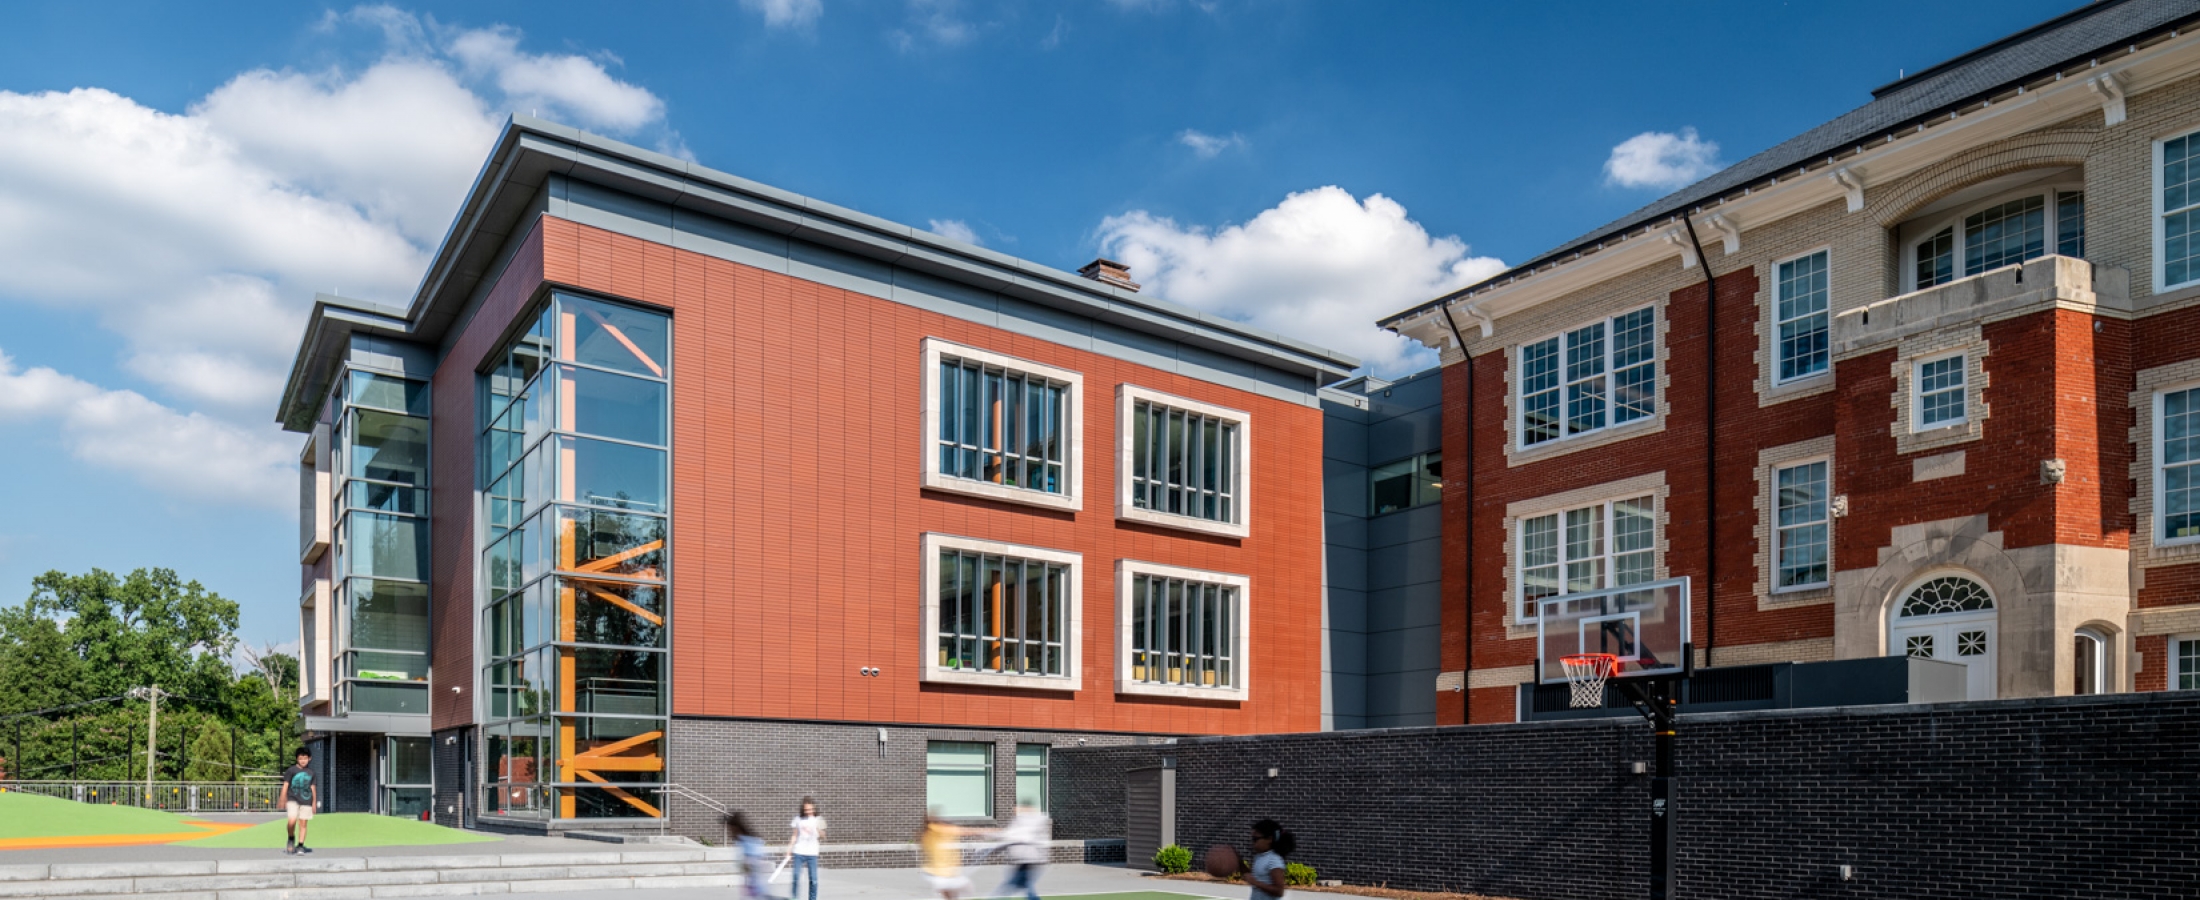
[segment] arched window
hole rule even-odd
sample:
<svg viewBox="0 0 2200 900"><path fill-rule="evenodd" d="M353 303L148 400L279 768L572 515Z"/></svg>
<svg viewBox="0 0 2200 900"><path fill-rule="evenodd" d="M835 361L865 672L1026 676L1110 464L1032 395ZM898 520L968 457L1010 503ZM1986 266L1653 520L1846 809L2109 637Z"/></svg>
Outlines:
<svg viewBox="0 0 2200 900"><path fill-rule="evenodd" d="M2052 253L2077 257L2084 256L2084 184L2067 169L2042 177L2036 172L2010 176L1968 189L1933 205L1897 229L1902 251L1904 290L1920 290ZM2013 185L2029 179L2033 182L2019 187Z"/></svg>
<svg viewBox="0 0 2200 900"><path fill-rule="evenodd" d="M2108 642L2105 636L2091 628L2081 628L2075 632L2073 694L2082 696L2108 693L2106 667Z"/></svg>
<svg viewBox="0 0 2200 900"><path fill-rule="evenodd" d="M1930 579L1914 587L1903 602L1900 612L1901 617L1909 617L1990 610L1994 608L1992 598L1985 588L1976 581L1964 576L1948 575Z"/></svg>

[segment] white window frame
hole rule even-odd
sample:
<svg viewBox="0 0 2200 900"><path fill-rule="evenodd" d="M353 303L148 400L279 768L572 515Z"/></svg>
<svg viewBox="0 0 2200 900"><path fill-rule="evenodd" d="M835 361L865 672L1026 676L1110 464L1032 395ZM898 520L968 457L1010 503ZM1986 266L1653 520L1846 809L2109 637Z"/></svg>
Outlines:
<svg viewBox="0 0 2200 900"><path fill-rule="evenodd" d="M1664 398L1654 395L1651 410L1643 416L1617 423L1614 414L1618 407L1616 375L1612 357L1615 347L1613 321L1646 310L1650 310L1651 350L1647 365L1651 369L1650 384L1657 390L1661 358L1660 316L1654 303L1629 308L1591 322L1583 323L1519 343L1514 347L1511 383L1513 406L1514 444L1517 451L1533 451L1562 444L1566 441L1654 421L1658 418L1657 405ZM1569 362L1566 344L1567 335L1594 326L1603 328L1604 364L1600 377L1604 383L1605 410L1604 425L1577 432L1567 432L1566 393L1571 383L1566 374ZM1525 385L1526 348L1555 339L1558 344L1558 418L1560 433L1557 437L1534 443L1527 443L1528 428Z"/></svg>
<svg viewBox="0 0 2200 900"><path fill-rule="evenodd" d="M2165 667L2167 678L2164 689L2171 690L2180 690L2179 683L2182 675L2189 674L2200 676L2200 669L2188 673L2183 669L2178 645L2182 642L2200 642L2200 632L2167 635L2165 646L2167 657Z"/></svg>
<svg viewBox="0 0 2200 900"><path fill-rule="evenodd" d="M1252 674L1250 655L1252 624L1250 617L1250 579L1244 576L1127 559L1122 559L1116 565L1117 638L1116 643L1116 690L1117 694L1181 698L1197 698L1242 701L1248 698ZM1150 683L1133 679L1131 674L1134 644L1132 594L1137 575L1157 576L1229 587L1235 589L1233 651L1237 675L1236 684L1230 687Z"/></svg>
<svg viewBox="0 0 2200 900"><path fill-rule="evenodd" d="M2168 394L2200 389L2200 382L2191 382L2159 389L2154 392L2150 408L2152 440L2149 462L2152 472L2152 514L2155 520L2151 525L2155 547L2200 544L2200 535L2174 538L2168 537L2167 483L2167 475L2169 464L2166 460L2166 398ZM2200 466L2200 462L2179 465Z"/></svg>
<svg viewBox="0 0 2200 900"><path fill-rule="evenodd" d="M2116 692L2108 680L2112 669L2108 662L2113 644L2110 637L2098 628L2087 626L2081 626L2072 632L2073 638L2092 641L2095 648L2092 676L2095 690L2089 693L2081 694L2073 689L2073 696L2092 696ZM2076 653L2073 640L2073 675L2082 672L2081 661Z"/></svg>
<svg viewBox="0 0 2200 900"><path fill-rule="evenodd" d="M1916 220L1900 223L1896 228L1901 241L1899 252L1899 281L1904 293L1940 288L1955 282L2020 263L2008 263L1971 274L1964 273L1967 234L1964 222L1971 216L1989 208L2033 197L2039 197L2045 206L2043 256L2058 255L2062 225L2059 202L2061 195L2087 193L2083 181L2058 180L2034 184L1972 203L1929 220ZM1950 229L1952 242L1951 278L1928 288L1919 286L1917 276L1917 247L1943 229ZM2158 184L2160 149L2157 141L2156 154Z"/></svg>
<svg viewBox="0 0 2200 900"><path fill-rule="evenodd" d="M1784 386L1825 377L1831 374L1831 272L1830 246L1822 246L1812 250L1774 261L1771 268L1773 289L1771 314L1772 324L1769 334L1772 348L1773 385ZM1778 315L1785 296L1780 273L1781 266L1803 260L1813 256L1824 256L1827 286L1824 306L1815 313L1782 320ZM1804 319L1811 315L1824 316L1827 348L1825 365L1818 370L1790 377L1781 377L1784 362L1781 333L1781 326Z"/></svg>
<svg viewBox="0 0 2200 900"><path fill-rule="evenodd" d="M923 421L922 484L923 488L1051 509L1073 511L1082 510L1083 431L1082 374L1075 372L936 338L926 338L923 343ZM1058 494L948 475L941 471L939 430L943 414L940 369L944 358L954 358L1067 384L1063 417L1064 491Z"/></svg>
<svg viewBox="0 0 2200 900"><path fill-rule="evenodd" d="M2165 245L2166 236L2164 222L2167 216L2191 210L2200 203L2195 203L2172 210L2163 208L2164 147L2169 140L2200 136L2200 130L2184 129L2154 139L2151 144L2150 175L2151 245L2153 292L2158 295L2167 291L2193 284L2200 284L2200 270L2196 270L2191 278L2175 284L2164 284L2166 270Z"/></svg>
<svg viewBox="0 0 2200 900"><path fill-rule="evenodd" d="M1124 383L1117 388L1117 430L1116 515L1119 519L1175 529L1239 538L1249 536L1251 445L1250 415L1246 412ZM1233 519L1220 521L1136 507L1134 497L1135 430L1133 416L1139 401L1229 421L1236 430L1233 458Z"/></svg>
<svg viewBox="0 0 2200 900"><path fill-rule="evenodd" d="M1036 690L1074 692L1081 687L1082 628L1081 623L1082 555L1078 553L928 532L923 536L922 589L924 593L921 637L921 681ZM982 672L944 667L938 659L940 612L940 553L945 550L992 554L1063 565L1069 569L1063 580L1066 590L1064 620L1066 627L1063 675Z"/></svg>
<svg viewBox="0 0 2200 900"><path fill-rule="evenodd" d="M1911 419L1912 433L1924 433L1964 426L1969 423L1971 376L1968 363L1969 350L1959 350L1920 357L1913 361L1910 373ZM1960 360L1958 367L1962 380L1953 390L1962 401L1962 413L1954 419L1929 424L1924 421L1926 393L1923 388L1924 367L1929 364L1945 361L1952 358ZM1945 388L1932 393L1939 394L1952 390Z"/></svg>
<svg viewBox="0 0 2200 900"><path fill-rule="evenodd" d="M1771 512L1770 533L1772 546L1768 561L1770 591L1775 594L1821 590L1829 587L1832 570L1832 522L1833 470L1830 456L1821 455L1774 464L1771 468L1768 479L1771 496L1768 506ZM1790 586L1781 586L1781 552L1784 547L1783 534L1785 529L1780 523L1780 472L1812 464L1823 464L1825 468L1825 495L1826 517L1815 523L1825 525L1827 540L1827 576L1825 580Z"/></svg>
<svg viewBox="0 0 2200 900"><path fill-rule="evenodd" d="M1566 504L1519 515L1512 521L1513 566L1515 585L1513 590L1514 622L1524 624L1536 621L1540 611L1532 607L1543 600L1575 593L1567 587L1567 568L1570 563L1585 562L1592 558L1603 560L1601 585L1592 591L1614 587L1616 574L1614 529L1616 504L1626 500L1646 499L1651 526L1651 581L1657 580L1658 545L1663 540L1659 491L1646 490L1620 493L1602 499ZM1558 593L1539 598L1532 604L1526 598L1528 572L1525 527L1528 521L1549 516L1557 516ZM1602 552L1596 557L1571 558L1567 554L1566 513L1596 507L1602 517Z"/></svg>

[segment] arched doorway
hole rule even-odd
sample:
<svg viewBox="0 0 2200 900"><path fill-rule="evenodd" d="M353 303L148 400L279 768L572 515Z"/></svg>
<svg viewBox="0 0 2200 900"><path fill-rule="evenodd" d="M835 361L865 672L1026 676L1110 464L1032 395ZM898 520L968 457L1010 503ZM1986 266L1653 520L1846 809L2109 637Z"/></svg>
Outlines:
<svg viewBox="0 0 2200 900"><path fill-rule="evenodd" d="M1901 595L1889 625L1889 653L1957 663L1967 667L1967 699L1993 699L1998 696L1997 679L1998 640L1996 634L1996 611L1992 596L1981 582L1965 575L1941 574L1923 579Z"/></svg>

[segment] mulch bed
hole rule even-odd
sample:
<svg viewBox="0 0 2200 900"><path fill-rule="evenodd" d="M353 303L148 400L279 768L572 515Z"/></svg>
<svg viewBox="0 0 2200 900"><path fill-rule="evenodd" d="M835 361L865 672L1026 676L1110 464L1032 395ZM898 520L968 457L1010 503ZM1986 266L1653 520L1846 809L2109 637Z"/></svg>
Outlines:
<svg viewBox="0 0 2200 900"><path fill-rule="evenodd" d="M1511 900L1508 898L1478 894L1445 892L1410 891L1382 886L1341 885L1337 886L1290 886L1290 892L1311 892L1352 895L1390 900ZM1148 876L1168 880L1176 880L1242 884L1242 880L1217 878L1202 872L1195 871L1180 874Z"/></svg>

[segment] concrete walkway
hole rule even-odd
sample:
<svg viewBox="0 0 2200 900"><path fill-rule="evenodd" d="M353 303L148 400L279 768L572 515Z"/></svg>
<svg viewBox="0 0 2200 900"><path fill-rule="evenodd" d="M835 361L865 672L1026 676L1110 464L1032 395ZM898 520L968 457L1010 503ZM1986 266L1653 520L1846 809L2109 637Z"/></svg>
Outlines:
<svg viewBox="0 0 2200 900"><path fill-rule="evenodd" d="M1046 867L1038 882L1039 891L1048 900L1078 895L1135 892L1162 892L1186 895L1190 898L1222 898L1240 900L1250 895L1247 886L1190 881L1161 880L1121 866L1059 864ZM917 868L824 870L820 878L819 900L938 900ZM647 900L736 900L736 894L721 888L696 889L655 889L641 896ZM964 869L981 898L994 897L1009 868L1002 866L977 866ZM592 895L585 892L568 893L519 893L504 895L512 900L542 900ZM785 898L790 885L776 884L769 887L776 897ZM807 889L803 896L794 900L807 900Z"/></svg>

